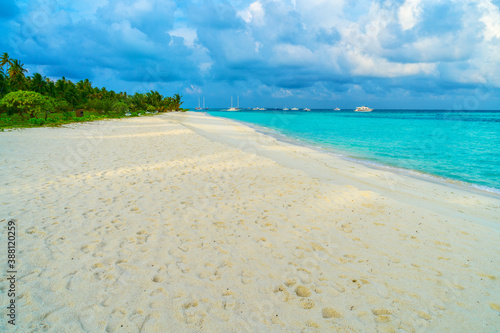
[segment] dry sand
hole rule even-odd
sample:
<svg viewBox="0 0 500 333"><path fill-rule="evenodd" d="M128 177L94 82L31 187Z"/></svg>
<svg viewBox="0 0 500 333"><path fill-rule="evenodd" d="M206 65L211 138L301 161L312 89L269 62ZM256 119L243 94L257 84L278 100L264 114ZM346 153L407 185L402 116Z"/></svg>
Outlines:
<svg viewBox="0 0 500 333"><path fill-rule="evenodd" d="M6 268L6 222L12 218L17 220L17 309L16 328L18 332L280 332L496 332L500 331L500 199L367 167L303 147L281 142L233 122L192 112L72 125L61 128L37 128L0 133L0 218L2 225L0 260ZM15 331L7 322L7 280L1 279L0 330Z"/></svg>

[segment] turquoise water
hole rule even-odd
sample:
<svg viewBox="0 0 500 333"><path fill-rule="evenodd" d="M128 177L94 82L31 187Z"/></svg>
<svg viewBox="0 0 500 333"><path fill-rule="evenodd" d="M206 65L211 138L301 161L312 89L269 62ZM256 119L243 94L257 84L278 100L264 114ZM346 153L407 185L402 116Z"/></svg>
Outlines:
<svg viewBox="0 0 500 333"><path fill-rule="evenodd" d="M500 193L500 111L482 111L466 112L431 110L376 110L370 113L356 113L352 111L314 110L310 112L298 111L252 111L226 112L217 110L207 112L215 116L232 119L262 126L294 139L339 153L345 156L384 166L416 171L420 174L457 181L492 192Z"/></svg>

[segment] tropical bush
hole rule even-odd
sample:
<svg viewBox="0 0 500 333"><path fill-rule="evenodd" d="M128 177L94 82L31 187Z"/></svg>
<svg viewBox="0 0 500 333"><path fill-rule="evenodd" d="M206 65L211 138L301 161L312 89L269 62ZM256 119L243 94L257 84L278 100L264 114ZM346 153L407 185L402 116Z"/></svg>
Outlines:
<svg viewBox="0 0 500 333"><path fill-rule="evenodd" d="M115 103L114 103L112 107L113 111L115 111L121 113L125 113L129 108L129 106L125 103L120 101Z"/></svg>
<svg viewBox="0 0 500 333"><path fill-rule="evenodd" d="M9 109L15 113L19 114L23 119L28 119L35 118L43 116L45 118L47 114L52 107L51 102L47 96L44 96L36 92L28 91L23 91L19 91L11 92L4 96L0 102L0 106L4 108Z"/></svg>

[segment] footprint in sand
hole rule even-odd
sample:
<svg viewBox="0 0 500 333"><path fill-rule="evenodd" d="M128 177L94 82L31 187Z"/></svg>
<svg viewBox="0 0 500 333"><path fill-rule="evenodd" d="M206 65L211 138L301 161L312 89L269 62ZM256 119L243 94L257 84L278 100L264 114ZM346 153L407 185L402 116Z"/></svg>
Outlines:
<svg viewBox="0 0 500 333"><path fill-rule="evenodd" d="M164 305L164 301L151 301L153 302L149 303L149 308L152 309L156 309L160 308Z"/></svg>
<svg viewBox="0 0 500 333"><path fill-rule="evenodd" d="M185 323L188 324L200 327L203 323L207 314L199 305L198 301L192 300L182 304L181 309L183 317Z"/></svg>
<svg viewBox="0 0 500 333"><path fill-rule="evenodd" d="M491 309L496 311L499 312L500 312L500 305L499 305L495 303L489 303L489 305Z"/></svg>
<svg viewBox="0 0 500 333"><path fill-rule="evenodd" d="M346 224L342 224L341 227L343 232L344 231L346 233L352 233L352 227L350 225Z"/></svg>
<svg viewBox="0 0 500 333"><path fill-rule="evenodd" d="M156 283L159 283L165 280L164 279L162 276L156 275L157 276L153 277L152 281Z"/></svg>
<svg viewBox="0 0 500 333"><path fill-rule="evenodd" d="M55 246L65 243L65 237L63 236L59 237L55 236L50 236L45 239L45 243L48 245L57 245Z"/></svg>
<svg viewBox="0 0 500 333"><path fill-rule="evenodd" d="M320 328L320 327L317 323L312 320L308 320L306 323L306 326L313 328Z"/></svg>
<svg viewBox="0 0 500 333"><path fill-rule="evenodd" d="M150 295L152 297L159 295L162 295L167 296L167 293L165 289L160 287L160 288L157 289L151 292Z"/></svg>
<svg viewBox="0 0 500 333"><path fill-rule="evenodd" d="M311 309L315 306L315 302L309 299L304 299L300 300L300 306L304 309Z"/></svg>
<svg viewBox="0 0 500 333"><path fill-rule="evenodd" d="M137 325L137 327L141 327L144 322L144 311L141 309L139 308L134 311L134 312L129 318L129 320Z"/></svg>
<svg viewBox="0 0 500 333"><path fill-rule="evenodd" d="M297 286L295 290L296 295L300 297L309 297L311 294L311 292L307 287L303 286Z"/></svg>
<svg viewBox="0 0 500 333"><path fill-rule="evenodd" d="M339 312L332 308L328 307L322 309L322 317L326 319L335 318L341 318L342 316Z"/></svg>
<svg viewBox="0 0 500 333"><path fill-rule="evenodd" d="M90 244L85 245L79 249L81 250L81 251L85 253L88 253L94 250L96 246L94 246L96 245L92 243Z"/></svg>
<svg viewBox="0 0 500 333"><path fill-rule="evenodd" d="M495 276L481 273L478 273L479 276L488 278L492 280L496 280L496 277Z"/></svg>
<svg viewBox="0 0 500 333"><path fill-rule="evenodd" d="M255 275L253 271L246 269L244 269L241 273L241 282L244 284L248 284L252 282L253 278Z"/></svg>
<svg viewBox="0 0 500 333"><path fill-rule="evenodd" d="M150 237L149 233L145 230L141 230L136 233L137 236L135 237L137 241L137 244L143 244L147 242L149 237Z"/></svg>

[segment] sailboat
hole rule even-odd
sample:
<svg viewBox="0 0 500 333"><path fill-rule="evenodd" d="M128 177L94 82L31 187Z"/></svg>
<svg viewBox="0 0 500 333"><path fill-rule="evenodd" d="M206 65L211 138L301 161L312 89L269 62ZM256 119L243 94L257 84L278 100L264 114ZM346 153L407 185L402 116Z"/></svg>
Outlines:
<svg viewBox="0 0 500 333"><path fill-rule="evenodd" d="M237 111L241 110L239 108L239 95L237 98L237 108L234 108L233 105L233 98L231 95L231 107L226 111Z"/></svg>
<svg viewBox="0 0 500 333"><path fill-rule="evenodd" d="M195 108L195 110L201 110L202 108L200 106L200 98L198 98L198 107Z"/></svg>

